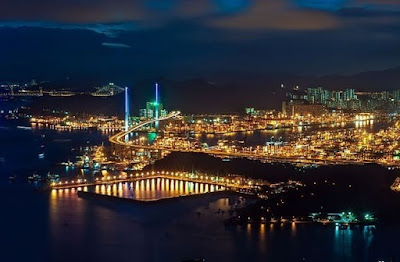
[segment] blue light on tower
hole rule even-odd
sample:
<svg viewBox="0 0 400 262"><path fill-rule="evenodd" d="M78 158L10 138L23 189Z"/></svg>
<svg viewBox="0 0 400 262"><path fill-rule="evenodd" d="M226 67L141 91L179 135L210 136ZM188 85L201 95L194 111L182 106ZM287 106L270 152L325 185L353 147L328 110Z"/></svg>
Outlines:
<svg viewBox="0 0 400 262"><path fill-rule="evenodd" d="M155 128L158 129L159 127L159 120L158 122L159 116L159 87L157 81L155 84L155 108L154 106L155 114L155 120L156 118L155 124Z"/></svg>
<svg viewBox="0 0 400 262"><path fill-rule="evenodd" d="M128 131L129 127L129 104L128 91L128 87L125 87L125 131Z"/></svg>
<svg viewBox="0 0 400 262"><path fill-rule="evenodd" d="M159 117L159 96L158 83L156 83L155 86L155 117L157 121Z"/></svg>

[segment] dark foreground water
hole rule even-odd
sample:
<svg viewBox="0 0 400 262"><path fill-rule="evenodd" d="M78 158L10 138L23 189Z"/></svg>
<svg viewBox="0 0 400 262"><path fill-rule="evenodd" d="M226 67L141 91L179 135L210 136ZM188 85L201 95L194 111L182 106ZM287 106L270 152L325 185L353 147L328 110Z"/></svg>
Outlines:
<svg viewBox="0 0 400 262"><path fill-rule="evenodd" d="M225 227L222 222L229 214L216 213L218 209L229 210L236 199L231 196L209 196L199 199L182 200L161 205L141 207L123 203L103 203L77 198L75 192L39 192L32 189L23 178L35 170L43 172L50 168L54 168L55 163L74 158L75 152L70 150L84 144L99 144L106 138L97 132L83 132L61 133L55 131L31 130L18 129L14 126L2 122L0 132L0 191L1 261L180 261L186 258L205 258L209 261L375 261L379 259L399 261L400 227L394 224L379 225L374 229L357 228L352 230L339 230L333 227L326 227L311 225L273 225L252 225L233 227ZM296 173L295 177L316 175L338 177L338 181L348 181L362 194L366 193L361 189L371 190L371 196L365 195L365 201L361 204L367 206L371 202L376 207L388 205L395 217L398 213L398 195L387 192L386 187L395 175L379 167L368 168L348 167L333 167L310 172L321 172L321 174ZM255 176L264 176L271 180L286 179L294 172L293 168L280 165L268 165L246 160L236 160L226 163L218 159L179 154L170 156L157 163L153 168L190 169L190 168L215 169L219 172L229 172L248 173ZM12 174L17 174L19 181L15 184L8 184L7 177ZM45 152L45 159L38 159L38 153ZM347 202L351 205L352 199L348 199L339 202ZM357 181L361 181L360 188L357 189ZM382 199L374 196L382 195Z"/></svg>

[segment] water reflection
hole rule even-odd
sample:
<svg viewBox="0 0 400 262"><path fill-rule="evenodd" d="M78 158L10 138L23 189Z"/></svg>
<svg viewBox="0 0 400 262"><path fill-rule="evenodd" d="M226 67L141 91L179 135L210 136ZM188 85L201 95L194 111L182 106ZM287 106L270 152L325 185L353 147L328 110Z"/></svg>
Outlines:
<svg viewBox="0 0 400 262"><path fill-rule="evenodd" d="M366 248L369 248L372 242L373 238L373 230L375 230L375 226L371 225L372 226L365 226L363 232L363 236L365 240L366 244Z"/></svg>
<svg viewBox="0 0 400 262"><path fill-rule="evenodd" d="M205 238L215 241L227 257L234 250L243 250L243 256L248 256L248 261L299 261L304 256L309 261L325 261L311 258L336 258L331 261L365 261L371 254L369 250L373 247L375 231L369 227L361 227L343 229L328 226L322 227L317 225L292 223L288 224L247 224L243 226L228 228L222 226L221 220L229 216L228 212L234 205L236 199L221 198L212 202L204 207L197 209L197 204L193 205L190 209L182 208L182 203L165 207L156 207L170 210L171 221L175 221L175 217L185 216L186 226L177 229L175 222L172 227L166 224L164 217L161 231L157 228L149 233L149 228L136 226L131 230L132 224L127 223L125 227L120 222L127 214L125 208L121 214L111 209L104 208L100 205L92 205L88 202L77 197L76 190L69 190L54 190L50 192L50 215L51 235L52 239L58 239L60 235L72 234L71 241L78 246L85 245L87 230L96 237L91 237L89 241L107 242L111 237L117 239L126 231L140 233L135 243L139 243L144 240L141 236L145 231L147 235L157 234L164 237L165 232L182 232L182 234L174 233L174 237L167 240L176 242L175 247L185 245L188 229L194 235L205 234L198 238L196 243L190 242L190 246L197 245L201 246ZM195 192L196 183L166 179L153 179L109 185L99 185L92 188L97 192L109 192L113 195L113 189L116 189L117 194L131 198L140 197L152 197L162 194L173 194L165 189L169 183L169 191L180 193L182 185L184 192ZM154 220L152 212L141 208L139 212L131 212L144 221ZM314 256L315 246L318 246L319 253ZM198 184L197 188L205 188L205 185ZM231 258L230 260L214 260L217 261L231 261L235 259ZM183 204L190 206L190 201ZM240 261L246 261L242 256ZM159 225L159 219L155 224ZM218 236L216 241L214 235ZM212 248L206 250L211 252ZM108 226L103 226L104 222Z"/></svg>
<svg viewBox="0 0 400 262"><path fill-rule="evenodd" d="M145 179L131 182L124 182L113 184L92 186L85 189L85 191L114 196L139 200L153 200L195 194L199 194L224 190L224 186L206 184L194 182L163 178L153 178L149 179Z"/></svg>
<svg viewBox="0 0 400 262"><path fill-rule="evenodd" d="M247 224L247 226L246 230L248 238L251 238L251 233L252 227L251 229L251 224L249 224L251 223Z"/></svg>
<svg viewBox="0 0 400 262"><path fill-rule="evenodd" d="M68 218L73 216L77 220L81 220L85 217L84 210L84 206L81 199L77 198L77 193L78 189L73 188L69 189L61 189L59 190L53 189L50 194L49 202L50 224L52 229L51 234L52 232L53 237L57 237L59 234L63 234L69 226ZM75 233L80 234L85 230L81 228ZM66 209L59 208L66 205L70 207Z"/></svg>
<svg viewBox="0 0 400 262"><path fill-rule="evenodd" d="M260 223L259 236L259 245L260 251L261 253L265 253L266 249L266 225L262 223L261 225Z"/></svg>
<svg viewBox="0 0 400 262"><path fill-rule="evenodd" d="M265 241L265 229L266 231L265 226L265 224L261 223L263 224L260 224L260 227L259 234L261 242L264 243Z"/></svg>
<svg viewBox="0 0 400 262"><path fill-rule="evenodd" d="M364 128L369 126L373 126L374 122L374 120L358 120L354 122L355 124L355 128L359 129L360 128Z"/></svg>
<svg viewBox="0 0 400 262"><path fill-rule="evenodd" d="M293 222L291 224L291 234L292 236L296 236L296 224L297 223Z"/></svg>
<svg viewBox="0 0 400 262"><path fill-rule="evenodd" d="M258 130L250 132L236 132L224 134L211 135L209 134L197 134L192 136L201 143L207 143L209 146L217 144L220 139L231 141L243 141L245 146L252 146L263 145L273 139L281 137L284 141L296 134L303 133L307 135L317 131L324 131L339 127L344 128L353 128L364 129L367 131L376 131L382 128L385 128L390 125L390 121L359 120L358 121L346 122L340 122L333 124L325 124L306 126L299 126L287 129L287 128L268 130Z"/></svg>
<svg viewBox="0 0 400 262"><path fill-rule="evenodd" d="M335 228L335 238L334 245L335 253L340 254L344 257L347 257L351 255L351 254L352 237L353 233L349 226L347 229L340 229L338 225Z"/></svg>

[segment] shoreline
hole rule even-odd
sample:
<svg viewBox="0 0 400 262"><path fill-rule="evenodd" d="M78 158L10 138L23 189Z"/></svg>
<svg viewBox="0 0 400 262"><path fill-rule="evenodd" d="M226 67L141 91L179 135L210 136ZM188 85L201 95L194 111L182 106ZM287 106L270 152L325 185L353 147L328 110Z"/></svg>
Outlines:
<svg viewBox="0 0 400 262"><path fill-rule="evenodd" d="M115 196L105 195L92 192L80 191L77 192L77 196L83 199L99 201L105 201L109 202L113 201L129 203L145 206L154 206L160 204L170 203L176 201L180 201L178 202L206 197L211 196L224 196L228 197L235 196L240 196L248 198L256 197L239 192L228 190L219 191L210 192L199 194L193 194L170 197L157 199L147 200L142 200L136 199L126 198Z"/></svg>

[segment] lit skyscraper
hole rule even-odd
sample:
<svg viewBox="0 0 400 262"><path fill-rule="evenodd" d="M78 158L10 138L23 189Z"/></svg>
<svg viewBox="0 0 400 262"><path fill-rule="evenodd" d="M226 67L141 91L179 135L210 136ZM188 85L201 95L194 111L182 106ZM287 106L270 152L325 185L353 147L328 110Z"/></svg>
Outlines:
<svg viewBox="0 0 400 262"><path fill-rule="evenodd" d="M399 102L400 100L400 90L396 90L394 91L393 92L393 98L395 102Z"/></svg>
<svg viewBox="0 0 400 262"><path fill-rule="evenodd" d="M353 89L346 89L344 92L344 100L347 101L355 99L355 90Z"/></svg>

